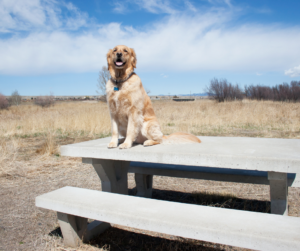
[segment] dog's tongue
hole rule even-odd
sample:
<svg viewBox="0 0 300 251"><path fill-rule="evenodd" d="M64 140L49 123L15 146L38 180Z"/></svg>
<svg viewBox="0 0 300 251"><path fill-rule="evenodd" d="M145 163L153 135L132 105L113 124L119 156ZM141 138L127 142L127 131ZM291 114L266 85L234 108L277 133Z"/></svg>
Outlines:
<svg viewBox="0 0 300 251"><path fill-rule="evenodd" d="M116 62L117 67L118 66L120 66L124 63L122 62Z"/></svg>

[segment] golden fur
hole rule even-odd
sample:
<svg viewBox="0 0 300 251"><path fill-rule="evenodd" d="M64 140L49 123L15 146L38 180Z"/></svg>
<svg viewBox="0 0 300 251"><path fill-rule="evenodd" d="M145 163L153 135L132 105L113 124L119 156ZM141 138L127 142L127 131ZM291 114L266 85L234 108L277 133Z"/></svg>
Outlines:
<svg viewBox="0 0 300 251"><path fill-rule="evenodd" d="M143 87L141 80L133 71L136 66L137 61L135 51L127 46L121 45L109 50L107 54L108 69L111 75L111 79L106 83L106 91L108 104L110 112L112 129L112 137L111 141L108 145L108 148L114 148L118 146L118 143L122 143L118 148L123 149L130 148L134 142L149 146L159 144L164 141L172 143L183 142L194 142L199 143L201 142L196 136L185 133L175 133L168 136L163 136L158 122L153 109L151 101ZM119 135L125 137L119 141Z"/></svg>

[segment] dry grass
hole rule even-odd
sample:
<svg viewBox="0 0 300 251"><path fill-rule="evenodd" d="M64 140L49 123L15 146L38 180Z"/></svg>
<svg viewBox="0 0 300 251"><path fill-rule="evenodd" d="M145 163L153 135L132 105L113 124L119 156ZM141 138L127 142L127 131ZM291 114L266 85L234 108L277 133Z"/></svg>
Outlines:
<svg viewBox="0 0 300 251"><path fill-rule="evenodd" d="M59 103L52 107L44 108L32 105L23 105L0 111L0 250L71 250L64 247L61 238L47 235L58 226L55 212L37 209L34 204L34 198L39 195L67 185L99 190L101 186L97 175L91 166L82 164L80 158L72 158L60 157L59 152L60 145L108 136L110 132L110 119L107 105L103 103L70 103ZM222 103L216 103L207 99L193 102L154 101L154 108L164 134L180 131L193 133L198 135L300 138L300 103L261 102L253 101ZM267 186L162 177L155 176L153 198L189 203L264 212L269 212L269 191ZM189 240L116 226L90 244L84 244L79 250L188 250L242 250L226 246ZM299 217L299 189L289 187L289 214ZM132 190L135 185L133 176L129 174L129 186Z"/></svg>
<svg viewBox="0 0 300 251"><path fill-rule="evenodd" d="M8 136L19 135L23 137L30 136L38 136L45 133L54 132L58 135L68 135L73 134L80 135L84 133L89 133L90 135L105 134L110 134L110 120L107 105L103 103L94 104L84 103L75 103L60 103L48 108L43 108L33 105L24 105L17 107L12 107L8 110L1 111L0 116L0 136Z"/></svg>
<svg viewBox="0 0 300 251"><path fill-rule="evenodd" d="M153 105L164 134L169 134L176 131L180 131L193 133L197 135L239 135L244 136L252 133L254 136L271 137L300 138L300 103L286 103L267 101L242 101L219 103L208 100L200 100L192 102L155 101ZM23 137L34 136L51 132L58 136L67 136L71 135L75 136L86 135L97 137L105 136L110 134L110 119L108 109L106 103L94 103L71 102L56 104L54 107L44 108L32 105L25 105L1 111L0 116L0 137L18 135Z"/></svg>
<svg viewBox="0 0 300 251"><path fill-rule="evenodd" d="M19 148L19 140L17 139L12 139L9 141L5 140L4 138L0 138L0 177L3 176L11 176L16 175L16 174L20 168L19 169L19 164L16 159Z"/></svg>
<svg viewBox="0 0 300 251"><path fill-rule="evenodd" d="M57 143L55 138L55 134L54 131L50 131L44 135L44 141L42 145L36 151L36 153L43 155L47 155L50 156L54 154L58 154L59 151Z"/></svg>
<svg viewBox="0 0 300 251"><path fill-rule="evenodd" d="M219 103L207 100L200 101L177 103L171 102L159 103L155 103L155 110L160 122L163 132L167 134L178 131L189 132L196 135L237 136L281 137L288 138L300 138L300 103L285 103L266 101L242 101Z"/></svg>

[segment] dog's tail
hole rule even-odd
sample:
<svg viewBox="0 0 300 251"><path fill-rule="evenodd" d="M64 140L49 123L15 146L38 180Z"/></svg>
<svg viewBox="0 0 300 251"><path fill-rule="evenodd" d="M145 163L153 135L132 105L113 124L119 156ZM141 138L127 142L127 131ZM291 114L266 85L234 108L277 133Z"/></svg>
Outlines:
<svg viewBox="0 0 300 251"><path fill-rule="evenodd" d="M167 136L163 136L163 142L161 143L165 144L188 143L201 143L201 140L197 137L194 135L186 133L178 132L171 134Z"/></svg>

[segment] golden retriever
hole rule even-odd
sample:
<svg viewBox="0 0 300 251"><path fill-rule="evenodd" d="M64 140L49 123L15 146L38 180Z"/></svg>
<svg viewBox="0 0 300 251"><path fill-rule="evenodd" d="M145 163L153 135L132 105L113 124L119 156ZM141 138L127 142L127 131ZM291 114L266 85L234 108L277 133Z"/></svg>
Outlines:
<svg viewBox="0 0 300 251"><path fill-rule="evenodd" d="M175 133L168 136L163 136L152 106L151 100L144 89L140 78L134 72L137 61L134 49L128 47L123 45L120 45L108 51L107 56L108 69L111 76L106 85L106 89L107 99L111 117L112 137L111 141L108 145L108 148L116 148L120 142L119 149L126 149L131 147L134 142L148 146L164 143L177 143L192 142L199 143L201 142L196 136L185 133ZM119 141L119 135L125 137Z"/></svg>

